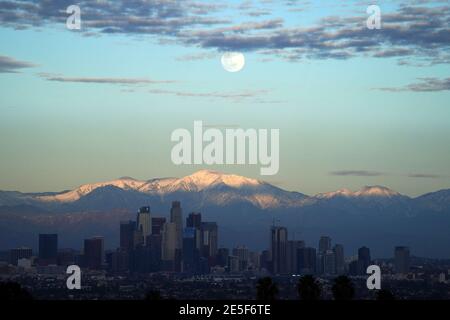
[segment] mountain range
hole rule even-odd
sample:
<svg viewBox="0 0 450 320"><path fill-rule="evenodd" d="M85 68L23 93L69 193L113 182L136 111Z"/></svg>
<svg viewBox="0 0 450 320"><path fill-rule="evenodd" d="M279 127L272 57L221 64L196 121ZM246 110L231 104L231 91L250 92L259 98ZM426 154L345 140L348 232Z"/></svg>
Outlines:
<svg viewBox="0 0 450 320"><path fill-rule="evenodd" d="M342 190L310 196L297 192L287 191L260 180L208 170L202 170L181 178L160 178L148 180L141 180L125 177L110 181L83 185L73 190L41 193L23 193L15 191L0 191L0 249L23 245L36 247L38 232L59 232L62 246L80 247L83 238L98 235L105 236L107 246L111 248L118 246L119 220L135 218L136 209L144 205L150 205L154 216L168 216L171 201L177 200L181 201L185 216L192 211L202 212L203 220L218 221L220 244L227 246L243 244L256 249L268 248L270 226L274 224L288 226L290 238L305 239L308 246L316 246L320 235L329 235L338 243L343 243L351 255L359 247L365 245L371 248L374 256L392 256L394 245L409 245L413 254L431 257L450 257L450 189L429 193L415 198L411 198L383 186L366 186L357 191Z"/></svg>

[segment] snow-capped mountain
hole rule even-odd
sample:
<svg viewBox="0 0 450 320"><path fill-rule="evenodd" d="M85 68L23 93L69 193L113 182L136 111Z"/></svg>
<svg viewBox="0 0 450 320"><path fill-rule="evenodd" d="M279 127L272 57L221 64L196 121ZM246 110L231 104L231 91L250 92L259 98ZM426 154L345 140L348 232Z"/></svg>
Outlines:
<svg viewBox="0 0 450 320"><path fill-rule="evenodd" d="M83 185L73 190L59 194L36 196L35 199L45 203L59 203L68 204L76 202L94 192L100 195L99 191L107 187L113 187L126 191L134 191L153 197L166 198L176 194L182 196L181 194L194 193L201 195L201 199L202 203L213 203L219 205L225 205L232 202L245 201L261 208L271 208L277 206L293 206L298 205L307 197L299 193L292 193L278 188L262 181L232 174L226 174L215 171L207 170L201 170L191 175L180 178L168 178L154 179L146 181L125 177L110 181ZM108 188L107 191L112 190Z"/></svg>
<svg viewBox="0 0 450 320"><path fill-rule="evenodd" d="M139 206L150 205L154 216L167 216L172 200L181 201L184 216L193 211L200 211L206 221L216 221L220 227L220 241L227 246L243 244L259 248L266 248L269 229L274 221L288 227L289 231L301 235L306 241L316 241L320 235L327 234L354 249L364 244L384 254L390 254L394 245L408 245L427 254L431 252L425 244L434 243L432 250L436 256L445 255L448 250L450 217L450 190L442 190L415 198L411 198L383 186L367 186L355 191L344 189L312 196L284 190L264 181L210 170L202 170L181 178L157 178L149 180L138 180L128 177L124 177L110 181L86 184L72 190L59 192L31 193L0 191L0 244L8 247L35 243L37 232L62 232L68 246L77 246L81 239L95 234L105 235L106 239L117 242L119 221L125 219L135 219L135 211Z"/></svg>

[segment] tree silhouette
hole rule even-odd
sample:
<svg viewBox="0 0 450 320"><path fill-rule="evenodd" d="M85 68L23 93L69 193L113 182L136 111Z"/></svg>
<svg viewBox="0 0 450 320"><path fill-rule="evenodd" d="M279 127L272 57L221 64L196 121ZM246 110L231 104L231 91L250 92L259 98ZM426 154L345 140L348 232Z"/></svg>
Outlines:
<svg viewBox="0 0 450 320"><path fill-rule="evenodd" d="M162 298L160 292L157 290L151 290L146 293L145 298L146 301L154 301L161 300Z"/></svg>
<svg viewBox="0 0 450 320"><path fill-rule="evenodd" d="M274 283L270 277L266 277L259 279L257 285L257 300L264 300L266 301L275 300L278 293L278 288L276 284Z"/></svg>
<svg viewBox="0 0 450 320"><path fill-rule="evenodd" d="M20 284L15 282L0 282L0 301L16 301L31 300L33 299L31 295L28 291L23 288L22 288Z"/></svg>
<svg viewBox="0 0 450 320"><path fill-rule="evenodd" d="M303 275L299 280L297 288L300 299L312 301L313 300L319 300L321 295L321 286L319 282L311 275Z"/></svg>
<svg viewBox="0 0 450 320"><path fill-rule="evenodd" d="M332 289L333 296L335 300L349 300L353 299L355 293L355 289L353 284L350 279L346 276L340 276L336 278L335 277Z"/></svg>
<svg viewBox="0 0 450 320"><path fill-rule="evenodd" d="M382 290L378 290L376 296L376 300L383 301L391 301L396 299L393 293L389 290L385 289L380 289Z"/></svg>

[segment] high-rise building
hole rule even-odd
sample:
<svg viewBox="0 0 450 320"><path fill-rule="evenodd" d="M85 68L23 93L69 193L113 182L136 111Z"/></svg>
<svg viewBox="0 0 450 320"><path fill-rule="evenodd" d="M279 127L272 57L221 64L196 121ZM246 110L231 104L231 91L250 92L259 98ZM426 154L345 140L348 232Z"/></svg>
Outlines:
<svg viewBox="0 0 450 320"><path fill-rule="evenodd" d="M341 275L345 273L345 262L344 249L343 245L339 244L337 244L333 247L333 251L335 256L335 263L336 273L339 275Z"/></svg>
<svg viewBox="0 0 450 320"><path fill-rule="evenodd" d="M201 227L201 219L202 221L201 213L198 212L198 213L193 212L189 214L189 215L186 219L186 227L200 229Z"/></svg>
<svg viewBox="0 0 450 320"><path fill-rule="evenodd" d="M131 221L121 221L120 226L120 249L125 250L129 251L133 249L135 244L135 240L136 224L135 222L130 220Z"/></svg>
<svg viewBox="0 0 450 320"><path fill-rule="evenodd" d="M107 259L110 271L115 272L122 272L126 271L130 269L130 254L132 254L132 251L119 249L107 255Z"/></svg>
<svg viewBox="0 0 450 320"><path fill-rule="evenodd" d="M235 273L239 272L239 258L235 256L231 255L229 256L228 257L228 269L230 273Z"/></svg>
<svg viewBox="0 0 450 320"><path fill-rule="evenodd" d="M410 264L410 252L408 247L402 246L396 246L395 249L394 257L395 273L400 274L406 274L409 272Z"/></svg>
<svg viewBox="0 0 450 320"><path fill-rule="evenodd" d="M183 272L194 273L197 271L197 266L199 258L199 252L196 245L196 237L197 229L192 227L184 228L183 237L183 252L182 256L183 266Z"/></svg>
<svg viewBox="0 0 450 320"><path fill-rule="evenodd" d="M297 268L298 268L297 272L301 274L315 274L316 272L316 249L314 248L309 247L305 247L303 248L297 249Z"/></svg>
<svg viewBox="0 0 450 320"><path fill-rule="evenodd" d="M169 222L164 224L162 232L162 260L166 262L168 261L172 261L172 264L175 259L176 241L177 241L176 224L172 222Z"/></svg>
<svg viewBox="0 0 450 320"><path fill-rule="evenodd" d="M101 269L104 262L104 237L94 237L92 238L84 240L84 255L83 257L84 261L84 265L88 268L93 269Z"/></svg>
<svg viewBox="0 0 450 320"><path fill-rule="evenodd" d="M141 232L141 236L143 237L143 244L145 244L146 238L151 234L152 230L152 226L151 211L149 206L145 206L140 208L137 214L137 230Z"/></svg>
<svg viewBox="0 0 450 320"><path fill-rule="evenodd" d="M239 271L243 271L247 270L248 265L249 261L249 251L247 247L245 246L238 246L234 248L232 252L234 257L235 256L238 257L239 263Z"/></svg>
<svg viewBox="0 0 450 320"><path fill-rule="evenodd" d="M217 258L217 262L219 266L225 267L228 265L229 249L227 248L220 248L218 249Z"/></svg>
<svg viewBox="0 0 450 320"><path fill-rule="evenodd" d="M336 273L336 268L335 264L336 260L334 252L332 250L328 250L322 255L323 269L323 273L327 275L332 275Z"/></svg>
<svg viewBox="0 0 450 320"><path fill-rule="evenodd" d="M176 228L176 249L182 250L183 230L182 209L179 201L174 201L173 200L172 205L170 212L170 222L175 224Z"/></svg>
<svg viewBox="0 0 450 320"><path fill-rule="evenodd" d="M287 274L287 241L288 235L287 228L281 227L273 226L271 230L271 245L272 267L272 274Z"/></svg>
<svg viewBox="0 0 450 320"><path fill-rule="evenodd" d="M151 234L147 239L147 246L150 248L151 252L151 271L156 272L161 270L162 258L162 235L160 234Z"/></svg>
<svg viewBox="0 0 450 320"><path fill-rule="evenodd" d="M18 264L18 260L21 259L30 259L32 256L32 249L27 247L22 247L18 248L12 249L10 251L10 263L17 266Z"/></svg>
<svg viewBox="0 0 450 320"><path fill-rule="evenodd" d="M322 254L328 251L329 250L331 250L331 238L327 236L321 236L320 240L319 241L319 254Z"/></svg>
<svg viewBox="0 0 450 320"><path fill-rule="evenodd" d="M261 266L261 254L258 252L249 252L249 269L253 270L254 271L260 270Z"/></svg>
<svg viewBox="0 0 450 320"><path fill-rule="evenodd" d="M293 274L297 272L297 250L301 248L305 247L305 245L304 241L298 240L289 240L287 243L287 268L288 273Z"/></svg>
<svg viewBox="0 0 450 320"><path fill-rule="evenodd" d="M367 268L371 263L370 249L364 246L358 249L357 273L359 275L365 275L367 270Z"/></svg>
<svg viewBox="0 0 450 320"><path fill-rule="evenodd" d="M41 265L56 264L58 255L58 234L39 234L39 264Z"/></svg>
<svg viewBox="0 0 450 320"><path fill-rule="evenodd" d="M162 217L153 217L152 220L152 234L162 234L162 230L163 226L166 222L166 218Z"/></svg>
<svg viewBox="0 0 450 320"><path fill-rule="evenodd" d="M218 227L216 222L201 222L201 252L202 256L207 258L216 256L218 247Z"/></svg>

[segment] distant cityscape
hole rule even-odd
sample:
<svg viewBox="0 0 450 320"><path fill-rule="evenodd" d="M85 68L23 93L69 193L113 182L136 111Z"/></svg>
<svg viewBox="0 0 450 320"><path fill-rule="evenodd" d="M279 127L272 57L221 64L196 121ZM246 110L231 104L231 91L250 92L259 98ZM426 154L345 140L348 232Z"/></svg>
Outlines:
<svg viewBox="0 0 450 320"><path fill-rule="evenodd" d="M225 290L205 297L188 289L183 294L181 286L172 288L170 296L186 298L254 298L251 287L257 279L269 275L282 283L292 281L303 275L314 275L326 284L331 278L346 274L360 284L360 298L367 298L371 294L364 288L367 266L374 264L380 266L384 285L400 290L400 298L426 298L438 293L440 298L447 298L450 286L450 260L421 259L411 256L410 248L403 246L393 247L393 259L372 259L369 247L361 246L356 255L346 255L343 244L334 244L329 236L320 236L318 248L307 246L303 240L288 239L288 228L274 224L268 232L269 248L260 252L252 251L244 245L237 246L231 249L218 246L220 232L216 222L204 221L200 212L190 212L183 223L183 213L180 201L172 201L169 219L153 216L149 205L138 209L136 220L122 221L120 225L120 247L115 250L104 250L104 237L98 236L85 239L82 252L72 249L61 249L58 245L58 234L38 234L39 251L36 257L31 248L21 247L2 252L0 256L0 280L14 280L29 286L31 291L44 292L40 298L71 298L77 294L66 289L63 280L66 276L65 267L75 264L82 268L84 290L80 298L138 298L146 289L139 284L139 279L146 279L148 285L161 291L169 290L170 285L181 281L185 285L190 283L194 287L206 282L213 284L238 283L242 286L248 285L247 290L233 291L231 285L228 297ZM95 293L91 288L98 288L100 282L100 287L108 284L116 288L108 295ZM401 290L411 285L420 286L428 290ZM62 296L52 296L56 292L65 292ZM447 296L439 294L440 290L446 290ZM46 291L45 286L53 290ZM293 298L288 294L285 298Z"/></svg>

